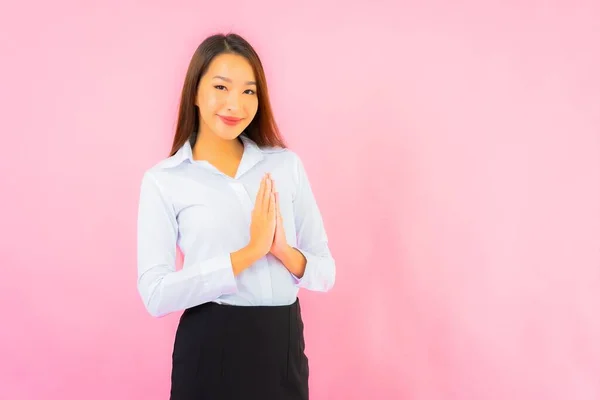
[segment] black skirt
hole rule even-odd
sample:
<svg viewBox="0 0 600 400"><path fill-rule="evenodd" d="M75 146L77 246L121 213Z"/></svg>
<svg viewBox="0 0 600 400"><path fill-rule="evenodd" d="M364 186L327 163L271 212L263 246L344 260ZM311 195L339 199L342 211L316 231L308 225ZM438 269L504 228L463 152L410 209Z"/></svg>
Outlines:
<svg viewBox="0 0 600 400"><path fill-rule="evenodd" d="M236 306L207 303L185 310L179 322L173 350L170 400L201 400L257 399L268 400L307 400L309 368L306 355L300 304L298 298L294 304L287 306Z"/></svg>

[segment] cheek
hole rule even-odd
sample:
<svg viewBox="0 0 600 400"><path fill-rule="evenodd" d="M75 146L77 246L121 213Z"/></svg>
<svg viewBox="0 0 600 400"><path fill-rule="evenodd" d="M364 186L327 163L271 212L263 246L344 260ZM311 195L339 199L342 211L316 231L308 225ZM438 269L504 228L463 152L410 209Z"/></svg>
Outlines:
<svg viewBox="0 0 600 400"><path fill-rule="evenodd" d="M247 102L245 106L245 111L247 115L252 117L252 118L256 115L258 108L258 103L257 99L255 99Z"/></svg>
<svg viewBox="0 0 600 400"><path fill-rule="evenodd" d="M213 94L209 94L211 95L206 96L203 98L203 102L201 104L201 112L204 111L204 113L210 114L214 114L217 110L220 105L220 101L219 97Z"/></svg>
<svg viewBox="0 0 600 400"><path fill-rule="evenodd" d="M201 114L207 116L215 114L221 106L223 102L223 98L222 94L216 91L206 90L202 90L198 98L199 107Z"/></svg>

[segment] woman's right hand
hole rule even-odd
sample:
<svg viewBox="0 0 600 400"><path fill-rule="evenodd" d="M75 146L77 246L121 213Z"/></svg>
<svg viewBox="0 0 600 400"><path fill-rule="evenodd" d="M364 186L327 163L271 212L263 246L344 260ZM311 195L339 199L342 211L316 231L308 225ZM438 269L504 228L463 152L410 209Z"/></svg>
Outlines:
<svg viewBox="0 0 600 400"><path fill-rule="evenodd" d="M261 258L269 252L273 242L276 224L275 194L273 190L273 183L270 174L266 173L262 180L257 194L254 208L251 215L250 238L250 242L249 246L255 250Z"/></svg>

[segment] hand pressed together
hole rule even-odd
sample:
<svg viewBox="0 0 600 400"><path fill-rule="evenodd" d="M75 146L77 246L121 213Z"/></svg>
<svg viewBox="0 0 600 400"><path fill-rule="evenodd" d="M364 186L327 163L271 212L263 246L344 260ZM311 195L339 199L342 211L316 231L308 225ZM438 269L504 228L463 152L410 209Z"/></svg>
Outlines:
<svg viewBox="0 0 600 400"><path fill-rule="evenodd" d="M266 173L261 182L257 194L254 208L252 212L250 231L250 246L255 249L260 257L266 255L269 251L272 245L276 227L276 215L275 194L272 188L272 181Z"/></svg>
<svg viewBox="0 0 600 400"><path fill-rule="evenodd" d="M288 245L285 233L283 219L280 207L279 195L270 174L266 173L261 182L256 198L255 206L252 212L252 218L250 230L250 242L247 247L250 261L246 258L242 257L245 261L240 263L246 268L258 259L264 256L269 252L279 259L282 263L292 274L298 278L303 276L307 262L306 256L298 250Z"/></svg>
<svg viewBox="0 0 600 400"><path fill-rule="evenodd" d="M275 183L268 172L262 179L257 194L254 208L252 214L250 245L254 248L261 257L270 252L275 255L283 253L287 247L287 243L279 201L279 195L275 187Z"/></svg>

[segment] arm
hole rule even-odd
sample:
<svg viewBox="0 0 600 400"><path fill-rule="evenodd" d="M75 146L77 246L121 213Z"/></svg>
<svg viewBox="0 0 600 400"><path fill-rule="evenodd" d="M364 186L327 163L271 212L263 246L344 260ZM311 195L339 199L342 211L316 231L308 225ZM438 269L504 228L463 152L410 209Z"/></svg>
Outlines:
<svg viewBox="0 0 600 400"><path fill-rule="evenodd" d="M328 247L328 238L324 227L324 223L303 164L299 157L295 155L295 169L296 191L293 201L297 243L297 247L288 247L281 256L281 261L291 273L297 286L310 290L325 292L330 290L334 285L336 273L335 261Z"/></svg>
<svg viewBox="0 0 600 400"><path fill-rule="evenodd" d="M199 260L192 255L186 256L183 269L176 271L175 267L178 230L175 212L172 205L161 190L157 181L150 173L146 173L142 180L139 203L137 227L137 283L138 291L148 312L154 317L158 317L217 299L222 294L233 293L237 291L235 276L258 260L260 256L251 247L245 247L231 254L223 254L209 259Z"/></svg>
<svg viewBox="0 0 600 400"><path fill-rule="evenodd" d="M288 245L280 252L274 254L288 270L290 272L297 282L303 277L307 264L307 260L303 253L296 248Z"/></svg>

